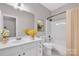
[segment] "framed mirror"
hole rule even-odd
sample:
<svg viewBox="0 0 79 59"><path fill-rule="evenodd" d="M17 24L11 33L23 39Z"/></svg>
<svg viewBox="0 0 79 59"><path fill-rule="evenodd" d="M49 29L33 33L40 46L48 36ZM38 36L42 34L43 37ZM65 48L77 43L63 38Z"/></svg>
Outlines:
<svg viewBox="0 0 79 59"><path fill-rule="evenodd" d="M7 31L8 29L10 33L10 37L16 37L16 18L11 16L3 15L3 27L6 27Z"/></svg>

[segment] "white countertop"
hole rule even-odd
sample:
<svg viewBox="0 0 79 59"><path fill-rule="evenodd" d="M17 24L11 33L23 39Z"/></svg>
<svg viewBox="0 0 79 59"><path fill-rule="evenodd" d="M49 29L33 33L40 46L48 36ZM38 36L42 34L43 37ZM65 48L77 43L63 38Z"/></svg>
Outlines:
<svg viewBox="0 0 79 59"><path fill-rule="evenodd" d="M28 37L24 36L24 38L23 36L21 40L16 40L16 38L14 37L9 38L9 39L8 43L4 44L1 42L0 43L0 49L2 49L12 47L20 45L29 43L34 42L40 40L41 40L41 38L37 38L37 36L34 40L30 37Z"/></svg>

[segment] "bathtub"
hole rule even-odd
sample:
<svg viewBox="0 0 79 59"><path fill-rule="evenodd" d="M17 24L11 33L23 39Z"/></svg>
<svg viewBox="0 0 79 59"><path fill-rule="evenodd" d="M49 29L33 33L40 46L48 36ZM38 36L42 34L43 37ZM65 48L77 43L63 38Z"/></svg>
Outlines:
<svg viewBox="0 0 79 59"><path fill-rule="evenodd" d="M65 56L66 54L66 46L63 46L58 44L54 44L54 48L62 55Z"/></svg>
<svg viewBox="0 0 79 59"><path fill-rule="evenodd" d="M54 53L56 52L57 53L58 51L58 54L55 55L57 55L65 56L66 50L66 46L58 45L60 44L49 43L45 43L43 44L44 48L43 51L44 49L44 54L46 55L50 55L51 56L56 54ZM53 54L52 55L52 53L53 53Z"/></svg>

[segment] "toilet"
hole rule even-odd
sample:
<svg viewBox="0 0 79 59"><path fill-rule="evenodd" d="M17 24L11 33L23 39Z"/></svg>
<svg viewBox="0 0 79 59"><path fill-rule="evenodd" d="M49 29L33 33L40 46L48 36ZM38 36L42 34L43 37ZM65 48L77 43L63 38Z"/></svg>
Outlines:
<svg viewBox="0 0 79 59"><path fill-rule="evenodd" d="M45 43L43 44L44 48L44 55L51 56L52 55L52 51L54 48L54 44L50 43Z"/></svg>

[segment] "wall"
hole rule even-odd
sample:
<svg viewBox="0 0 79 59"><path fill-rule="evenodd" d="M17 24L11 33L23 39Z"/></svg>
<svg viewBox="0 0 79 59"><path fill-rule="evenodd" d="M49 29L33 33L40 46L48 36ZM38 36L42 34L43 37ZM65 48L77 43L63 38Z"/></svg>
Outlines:
<svg viewBox="0 0 79 59"><path fill-rule="evenodd" d="M2 27L3 29L3 24L2 15L1 14L2 14L0 10L0 30Z"/></svg>
<svg viewBox="0 0 79 59"><path fill-rule="evenodd" d="M52 14L51 13L49 10L39 3L26 3L25 6L25 8L29 10L29 12L33 13L35 16L35 18L46 20L45 19Z"/></svg>
<svg viewBox="0 0 79 59"><path fill-rule="evenodd" d="M67 4L63 5L65 6L60 7L57 9L51 12L53 13L50 15L52 15L65 11L69 9L78 7L78 4L76 3L69 3Z"/></svg>
<svg viewBox="0 0 79 59"><path fill-rule="evenodd" d="M51 15L54 15L60 13L69 9L78 7L78 4L73 3L69 4L71 3L67 4L53 11L52 11ZM59 18L62 19L60 18L65 18L66 16L65 12L64 14L59 15L51 18L54 20L59 20ZM48 30L50 33L51 35L51 30ZM51 28L51 25L47 26Z"/></svg>
<svg viewBox="0 0 79 59"><path fill-rule="evenodd" d="M17 35L22 36L24 35L24 31L23 33L24 29L29 28L34 28L34 15L30 13L23 11L17 10L10 6L5 4L0 4L0 9L2 13L2 15L8 15L16 18L16 35L19 36Z"/></svg>
<svg viewBox="0 0 79 59"><path fill-rule="evenodd" d="M52 11L51 15L54 15L60 13L69 9L78 7L78 4L73 3L69 4L71 3L65 5L61 7L60 7L57 9L53 11ZM51 18L53 19L57 19L60 18L65 17L65 14L63 14L56 17ZM50 32L51 35L51 30L48 29L50 28L52 26L49 25L47 29L49 30L47 31Z"/></svg>
<svg viewBox="0 0 79 59"><path fill-rule="evenodd" d="M25 5L25 6L27 10L35 15L35 21L34 26L36 27L34 27L36 30L37 26L37 22L36 24L37 20L41 20L44 21L45 27L45 31L37 33L40 35L38 36L45 36L47 31L47 28L46 23L47 19L46 18L51 15L51 12L49 10L39 3L28 3L26 4Z"/></svg>
<svg viewBox="0 0 79 59"><path fill-rule="evenodd" d="M20 31L22 31L23 25L24 27L26 26L27 28L29 27L29 28L35 28L36 29L37 28L37 23L36 23L39 18L39 19L44 21L44 24L46 24L46 20L48 20L46 18L51 15L51 12L46 8L39 3L25 3L23 8L25 9L25 11L27 11L27 12L22 11L22 12L15 10L10 6L6 4L0 4L0 8L3 14L7 14L16 17L18 20L21 20L18 22L17 23L20 23L20 25L17 25L17 26L20 26L17 28L17 31L19 33L19 35L24 34L22 32L20 33ZM42 35L45 35L46 34L46 25L45 25L45 31L39 33L40 36L42 34ZM23 19L31 19L31 20L23 20ZM27 24L29 25L27 26ZM27 24L24 24L27 23ZM18 31L19 28L19 31ZM27 15L25 16L25 15ZM24 23L24 22L26 22ZM18 34L17 35L18 35Z"/></svg>

